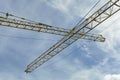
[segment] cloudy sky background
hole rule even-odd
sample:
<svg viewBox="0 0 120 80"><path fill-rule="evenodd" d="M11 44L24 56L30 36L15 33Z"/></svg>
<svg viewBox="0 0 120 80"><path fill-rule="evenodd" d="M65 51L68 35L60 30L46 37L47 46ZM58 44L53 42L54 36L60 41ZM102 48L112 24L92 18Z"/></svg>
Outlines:
<svg viewBox="0 0 120 80"><path fill-rule="evenodd" d="M102 43L98 42L94 42L85 40L79 40L66 49L49 61L30 74L27 74L23 71L25 70L27 65L31 62L55 43L60 39L62 38L62 37L55 35L41 33L23 30L10 28L3 26L0 27L0 80L22 80L20 79L27 80L115 80L120 80L120 36L119 38L120 30L120 18L119 16L120 12L119 12L113 16L102 24L92 32L98 32L94 34L101 34L106 38L106 42ZM80 19L84 18L83 17L95 3L97 0L64 0L1 0L0 5L0 11L6 12L35 21L40 22L59 27L70 29L74 27ZM6 35L19 36L29 38L35 38L33 39L28 39L16 38L4 37L1 35ZM92 13L109 0L101 0L101 1L93 11ZM35 40L38 39L40 40Z"/></svg>

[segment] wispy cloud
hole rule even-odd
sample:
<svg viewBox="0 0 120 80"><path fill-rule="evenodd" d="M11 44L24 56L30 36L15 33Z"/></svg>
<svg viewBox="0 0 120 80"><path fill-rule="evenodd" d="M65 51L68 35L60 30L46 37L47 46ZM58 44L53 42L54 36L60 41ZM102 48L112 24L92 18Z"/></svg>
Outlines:
<svg viewBox="0 0 120 80"><path fill-rule="evenodd" d="M106 37L106 42L103 44L98 44L98 45L101 49L107 53L112 57L114 57L119 60L120 60L119 58L120 54L119 55L120 51L119 49L120 45L120 36L119 38L120 30L119 32L120 27L119 29L120 23L119 24L120 20L118 19L120 19L119 15L120 13L118 13L118 14L113 16L107 23L108 24L105 24L101 26L100 25L101 29L98 30Z"/></svg>
<svg viewBox="0 0 120 80"><path fill-rule="evenodd" d="M49 1L46 3L50 4L48 5L54 8L60 12L68 16L69 17L74 18L72 17L78 16L76 17L80 16L78 17L84 17L82 16L86 13L85 12L89 10L87 7L91 7L93 3L90 2L89 4L91 5L87 5L88 1L84 1L78 0L79 1L69 0L65 0L67 1L62 0L58 1L59 0L55 0L53 1ZM81 3L83 4L80 4Z"/></svg>
<svg viewBox="0 0 120 80"><path fill-rule="evenodd" d="M72 44L74 45L63 52L63 55L55 56L57 57L53 59L34 72L30 74L25 74L24 71L25 67L26 69L26 65L37 57L57 41L60 38L54 36L40 33L33 32L7 28L1 28L1 33L11 34L16 35L21 35L27 37L44 38L51 39L51 38L56 41L52 42L49 40L35 41L31 40L20 40L7 38L2 38L2 40L0 40L0 56L1 54L0 60L1 64L0 71L1 69L0 75L0 79L3 80L16 80L27 79L31 80L35 79L37 80L41 79L46 80L106 80L119 79L120 74L119 76L120 56L120 48L119 50L120 44L120 36L119 38L120 30L119 32L120 28L119 29L120 23L119 16L120 13L112 17L98 28L96 29L97 31L102 33L106 38L107 39L105 43L99 43L79 41L74 44ZM44 0L30 0L32 1L26 0L16 0L16 2L3 0L0 4L1 5L0 9L6 12L10 12L15 14L19 16L21 16L37 21L43 22L47 24L52 24L57 26L62 25L60 26L68 28L67 27L71 26L71 22L73 23L79 19L79 17L82 17L97 0L88 1L78 0L79 1L73 0L50 0L52 1ZM99 5L97 8L102 5L108 0L103 0ZM67 53L71 53L72 51L72 55L64 57ZM47 65L49 62L54 64ZM106 27L111 27L107 29L106 28Z"/></svg>

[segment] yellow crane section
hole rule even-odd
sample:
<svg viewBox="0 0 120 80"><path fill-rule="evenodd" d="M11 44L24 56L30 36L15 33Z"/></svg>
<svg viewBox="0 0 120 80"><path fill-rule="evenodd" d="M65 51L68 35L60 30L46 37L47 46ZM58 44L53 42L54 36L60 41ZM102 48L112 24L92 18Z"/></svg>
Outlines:
<svg viewBox="0 0 120 80"><path fill-rule="evenodd" d="M0 25L3 26L14 28L22 29L27 30L33 31L46 33L53 34L57 35L66 36L66 34L68 34L70 30L68 29L66 29L58 27L51 26L43 23L40 23L28 20L24 18L20 18L11 14L5 13L4 12L5 16L1 15L0 16ZM93 41L104 42L105 40L105 39L102 35L94 34L89 34L91 33L87 34L83 37L80 39L92 40ZM76 38L80 38L79 37L78 35L82 35L85 33L79 32L81 33L76 34Z"/></svg>
<svg viewBox="0 0 120 80"><path fill-rule="evenodd" d="M81 23L78 24L65 35L67 36L65 36L59 41L46 51L31 63L28 65L26 70L24 71L27 73L29 73L33 71L40 66L52 58L56 55L58 54L73 43L84 36L88 34L88 32L89 32L102 23L114 14L120 10L120 0L110 0L105 4L98 10L86 19ZM78 34L81 33L85 33L81 35ZM76 37L77 35L77 39Z"/></svg>

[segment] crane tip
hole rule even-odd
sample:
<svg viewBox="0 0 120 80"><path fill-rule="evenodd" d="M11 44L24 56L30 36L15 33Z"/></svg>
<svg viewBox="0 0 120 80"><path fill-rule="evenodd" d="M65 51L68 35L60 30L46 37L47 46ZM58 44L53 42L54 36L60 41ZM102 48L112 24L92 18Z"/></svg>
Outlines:
<svg viewBox="0 0 120 80"><path fill-rule="evenodd" d="M27 70L27 69L23 72L28 73L32 72Z"/></svg>

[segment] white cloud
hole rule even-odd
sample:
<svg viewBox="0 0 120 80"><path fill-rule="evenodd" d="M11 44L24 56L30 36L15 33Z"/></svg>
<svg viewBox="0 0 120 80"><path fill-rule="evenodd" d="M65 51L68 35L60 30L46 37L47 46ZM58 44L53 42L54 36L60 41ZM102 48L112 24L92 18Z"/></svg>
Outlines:
<svg viewBox="0 0 120 80"><path fill-rule="evenodd" d="M104 80L120 80L120 74L107 74L106 76L105 74Z"/></svg>
<svg viewBox="0 0 120 80"><path fill-rule="evenodd" d="M87 69L86 70L85 69L81 70L79 72L79 70L75 72L71 75L70 80L103 80L104 75L103 77L104 74L103 74L97 70L93 69L89 69L91 70Z"/></svg>

